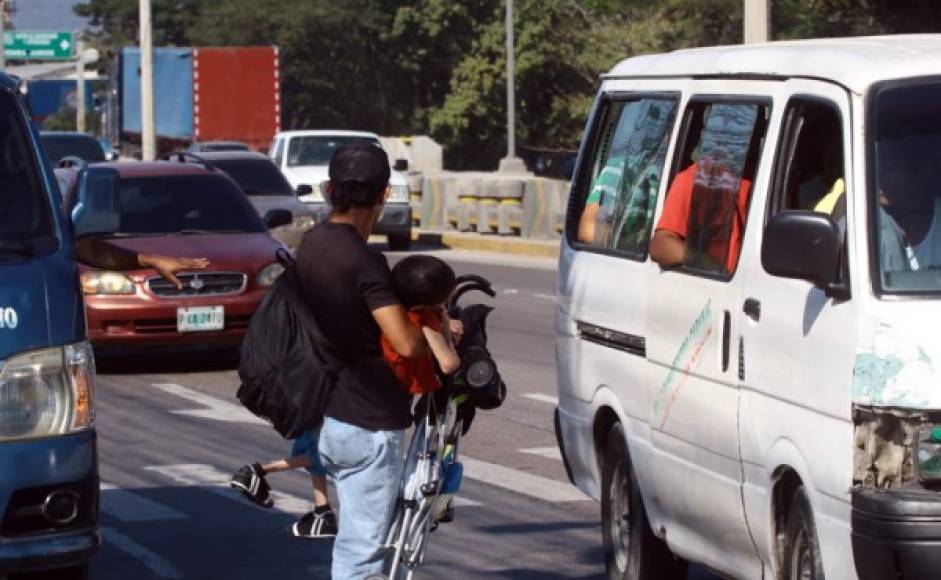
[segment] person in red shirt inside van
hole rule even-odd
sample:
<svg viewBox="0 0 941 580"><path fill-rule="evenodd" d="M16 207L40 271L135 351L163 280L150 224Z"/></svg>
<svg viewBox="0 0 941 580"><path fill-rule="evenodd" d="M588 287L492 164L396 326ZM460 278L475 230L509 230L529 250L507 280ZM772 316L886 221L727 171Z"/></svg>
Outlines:
<svg viewBox="0 0 941 580"><path fill-rule="evenodd" d="M678 173L670 187L650 247L651 258L663 268L685 265L712 270L720 269L727 274L734 272L738 259L752 181L744 177L739 179L734 171L730 171L725 163L723 150L715 149L707 156Z"/></svg>

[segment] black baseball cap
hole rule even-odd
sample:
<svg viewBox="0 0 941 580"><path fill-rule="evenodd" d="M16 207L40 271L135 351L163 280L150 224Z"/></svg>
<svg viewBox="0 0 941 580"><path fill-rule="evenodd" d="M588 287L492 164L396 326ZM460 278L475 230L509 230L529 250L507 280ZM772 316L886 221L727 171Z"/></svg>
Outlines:
<svg viewBox="0 0 941 580"><path fill-rule="evenodd" d="M364 184L370 191L383 190L388 186L391 173L388 157L385 151L376 145L365 143L359 143L341 147L334 152L329 165L329 177L331 182L336 185L353 182Z"/></svg>

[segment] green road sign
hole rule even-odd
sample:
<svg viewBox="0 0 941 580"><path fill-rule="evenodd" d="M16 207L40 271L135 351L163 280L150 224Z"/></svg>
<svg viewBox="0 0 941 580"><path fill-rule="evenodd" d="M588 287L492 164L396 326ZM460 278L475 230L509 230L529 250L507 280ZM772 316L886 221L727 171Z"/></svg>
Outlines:
<svg viewBox="0 0 941 580"><path fill-rule="evenodd" d="M73 36L71 32L41 31L26 31L12 30L4 32L4 41L5 57L10 60L22 59L39 60L62 60L74 58L74 47Z"/></svg>

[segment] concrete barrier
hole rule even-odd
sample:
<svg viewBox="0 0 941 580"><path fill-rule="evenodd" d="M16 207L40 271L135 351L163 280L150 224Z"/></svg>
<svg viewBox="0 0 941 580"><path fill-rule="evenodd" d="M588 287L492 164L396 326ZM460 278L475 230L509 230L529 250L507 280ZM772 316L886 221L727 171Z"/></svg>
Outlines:
<svg viewBox="0 0 941 580"><path fill-rule="evenodd" d="M569 187L567 182L528 175L512 175L496 173L462 172L425 173L421 181L421 194L412 198L420 226L423 230L472 232L546 240L557 239L563 225Z"/></svg>

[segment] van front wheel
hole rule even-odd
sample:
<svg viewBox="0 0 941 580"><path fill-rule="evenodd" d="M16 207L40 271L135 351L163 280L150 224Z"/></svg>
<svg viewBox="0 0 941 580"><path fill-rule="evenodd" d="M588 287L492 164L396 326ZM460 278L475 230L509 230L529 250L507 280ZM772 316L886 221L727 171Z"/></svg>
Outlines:
<svg viewBox="0 0 941 580"><path fill-rule="evenodd" d="M803 487L799 486L796 490L792 499L788 516L783 555L783 580L824 580L824 575L818 542L816 534L811 506Z"/></svg>
<svg viewBox="0 0 941 580"><path fill-rule="evenodd" d="M665 543L654 535L646 516L636 478L633 473L627 449L625 435L621 424L615 424L609 433L602 461L602 530L607 576L608 580L638 580L681 579L686 577L686 564L672 555Z"/></svg>

